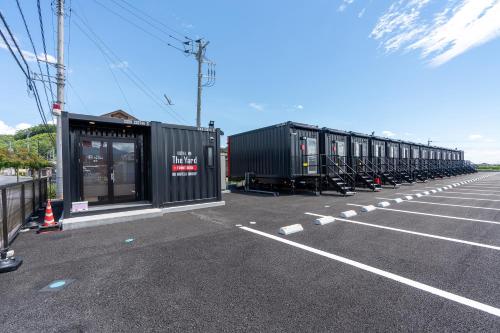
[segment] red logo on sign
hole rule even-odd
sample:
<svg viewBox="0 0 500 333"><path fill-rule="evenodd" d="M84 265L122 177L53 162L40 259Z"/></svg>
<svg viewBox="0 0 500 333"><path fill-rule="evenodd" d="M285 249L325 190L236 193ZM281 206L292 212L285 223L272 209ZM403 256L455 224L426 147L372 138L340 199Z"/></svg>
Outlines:
<svg viewBox="0 0 500 333"><path fill-rule="evenodd" d="M172 166L172 170L173 172L188 171L197 171L198 167L197 165L193 165L177 164L173 164Z"/></svg>

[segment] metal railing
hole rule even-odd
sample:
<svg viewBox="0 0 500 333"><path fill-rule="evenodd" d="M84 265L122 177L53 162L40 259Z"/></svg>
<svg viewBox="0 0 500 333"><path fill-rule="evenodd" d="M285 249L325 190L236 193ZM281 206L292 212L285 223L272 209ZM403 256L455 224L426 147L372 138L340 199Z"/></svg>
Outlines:
<svg viewBox="0 0 500 333"><path fill-rule="evenodd" d="M16 236L21 227L25 224L30 216L38 210L48 198L48 189L49 177L42 178L4 185L0 186L1 199L0 203L1 221L0 219L1 227L0 248L7 247Z"/></svg>

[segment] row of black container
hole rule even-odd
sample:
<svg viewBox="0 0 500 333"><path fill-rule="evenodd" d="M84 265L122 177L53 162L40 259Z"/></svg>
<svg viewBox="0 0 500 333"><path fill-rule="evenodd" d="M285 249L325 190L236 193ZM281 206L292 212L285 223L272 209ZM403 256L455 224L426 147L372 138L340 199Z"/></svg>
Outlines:
<svg viewBox="0 0 500 333"><path fill-rule="evenodd" d="M334 190L344 194L352 194L357 186L378 190L384 185L397 186L403 182L411 183L475 172L475 166L464 159L464 152L460 150L450 149L331 129L291 122L284 123L239 134L228 137L228 175L230 180L246 180L246 185L276 187L287 187L293 189L300 187L310 188L318 192L326 190Z"/></svg>

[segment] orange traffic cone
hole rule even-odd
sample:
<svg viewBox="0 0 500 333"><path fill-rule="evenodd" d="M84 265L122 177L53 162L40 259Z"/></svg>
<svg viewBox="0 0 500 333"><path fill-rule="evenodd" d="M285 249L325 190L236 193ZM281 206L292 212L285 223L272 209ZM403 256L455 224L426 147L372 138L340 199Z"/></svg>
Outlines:
<svg viewBox="0 0 500 333"><path fill-rule="evenodd" d="M37 231L37 233L39 233L47 231L51 231L55 230L60 229L60 225L59 223L55 221L51 205L51 203L50 199L49 199L46 206L46 210L45 214L44 223L40 225Z"/></svg>

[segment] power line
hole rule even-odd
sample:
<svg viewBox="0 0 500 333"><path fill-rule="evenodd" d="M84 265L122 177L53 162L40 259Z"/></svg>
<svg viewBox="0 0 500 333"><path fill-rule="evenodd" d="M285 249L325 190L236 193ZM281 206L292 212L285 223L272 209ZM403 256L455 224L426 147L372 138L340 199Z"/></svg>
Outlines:
<svg viewBox="0 0 500 333"><path fill-rule="evenodd" d="M43 124L48 128L47 121L43 110L43 106L40 99L36 84L30 76L31 71L27 62L14 36L1 11L0 12L0 18L17 50L26 67L26 71L23 67L12 48L8 40L0 28L0 34L2 38L7 46L11 54L22 71L26 78L28 82L28 88L33 90L38 111L42 120ZM48 136L50 136L54 144L55 144L54 140L50 132Z"/></svg>
<svg viewBox="0 0 500 333"><path fill-rule="evenodd" d="M42 16L40 0L37 0L37 5L38 15L40 26L42 40L43 50L44 50L45 62L47 74L50 80L50 72L48 64L47 49L46 47L45 34ZM49 83L49 87L52 99L54 102L54 94L52 88L52 87Z"/></svg>
<svg viewBox="0 0 500 333"><path fill-rule="evenodd" d="M191 52L192 50L192 43L193 39L188 37L169 27L164 24L140 9L132 5L126 1L120 0L134 10L127 8L119 3L115 0L111 0L113 3L137 18L143 22L164 34L180 43L184 46L184 49L177 48L169 43L168 44L184 53L188 53L189 50L185 48L191 45ZM152 23L152 21L160 23L163 26L184 38L184 40L178 38L165 31L164 29L160 28L155 24ZM142 16L137 13L142 13Z"/></svg>
<svg viewBox="0 0 500 333"><path fill-rule="evenodd" d="M71 34L71 27L72 7L72 0L70 0L69 6L68 25L68 41L66 49L67 68L68 70L66 74L66 80L69 80L70 68L70 54ZM66 103L69 104L69 101L68 94L66 91Z"/></svg>
<svg viewBox="0 0 500 333"><path fill-rule="evenodd" d="M106 57L111 63L116 62L123 62L94 32L89 25L87 25L77 12L74 12L75 17L79 20L74 22L76 27L91 41L93 42L105 58ZM158 101L158 100L154 93L144 82L144 81L137 76L130 68L119 68L126 77L147 96L156 104L161 108L165 108L167 105ZM170 106L168 106L171 112L171 116L173 116L177 121L184 122L183 117L179 114ZM83 29L78 22L81 22L90 32L93 36ZM111 57L111 55L115 57L114 61Z"/></svg>
<svg viewBox="0 0 500 333"><path fill-rule="evenodd" d="M86 112L89 113L89 111L84 101L77 91L75 87L73 86L69 80L66 80L66 82L68 85L68 86L73 92L77 97L82 105Z"/></svg>
<svg viewBox="0 0 500 333"><path fill-rule="evenodd" d="M137 28L145 33L150 36L160 41L166 45L173 48L177 50L179 50L180 49L174 46L169 42L141 26L130 20L124 16L105 5L100 2L96 0L93 1L114 15L117 16L123 20ZM184 50L183 53L187 53L187 50ZM171 37L170 34L169 37Z"/></svg>
<svg viewBox="0 0 500 333"><path fill-rule="evenodd" d="M178 31L168 26L161 21L155 18L144 11L125 0L119 0L126 4L130 7L137 13L137 12L141 13L149 19L156 22L157 23L169 30L184 38L192 41L193 39Z"/></svg>
<svg viewBox="0 0 500 333"><path fill-rule="evenodd" d="M22 9L20 5L19 0L16 0L17 6L21 16L31 44L36 60L39 70L42 76L41 81L43 85L45 96L49 111L51 107L51 104L49 100L47 89L45 82L43 78L43 71L37 54L38 54L34 43L29 29ZM50 76L49 78L49 87L50 85Z"/></svg>

